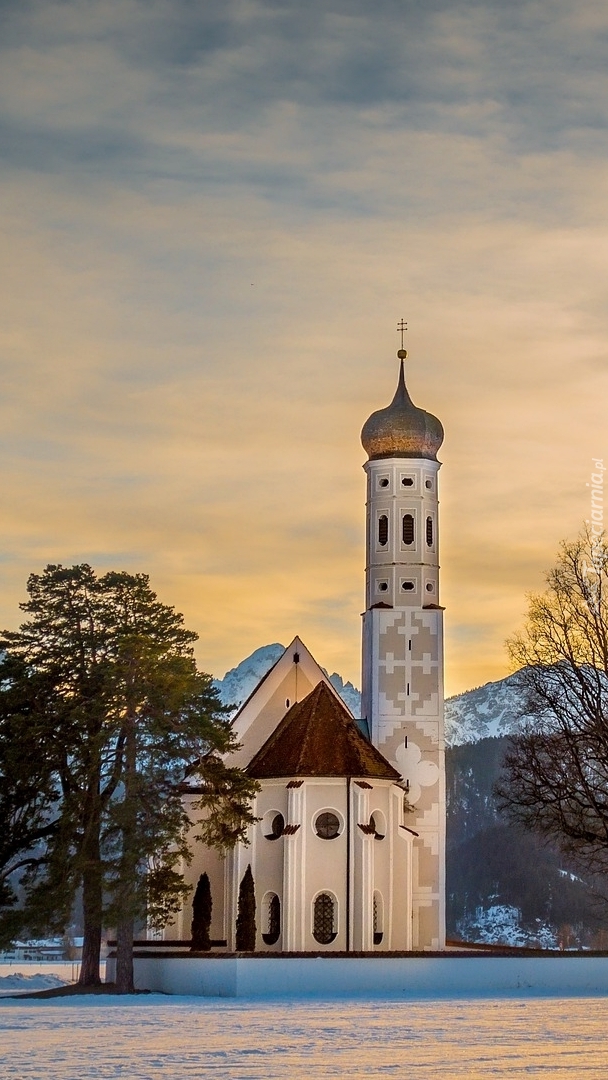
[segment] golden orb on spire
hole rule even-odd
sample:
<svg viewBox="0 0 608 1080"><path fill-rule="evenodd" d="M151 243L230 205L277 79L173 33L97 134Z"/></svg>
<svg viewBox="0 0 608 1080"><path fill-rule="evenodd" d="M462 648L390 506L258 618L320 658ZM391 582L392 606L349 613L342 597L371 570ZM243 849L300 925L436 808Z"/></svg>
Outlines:
<svg viewBox="0 0 608 1080"><path fill-rule="evenodd" d="M404 374L404 361L407 355L405 349L400 349L398 355L400 362L400 370L397 391L389 407L373 412L364 425L361 434L361 440L370 460L385 458L424 458L437 461L436 455L443 441L444 433L441 423L435 416L414 405L407 391Z"/></svg>

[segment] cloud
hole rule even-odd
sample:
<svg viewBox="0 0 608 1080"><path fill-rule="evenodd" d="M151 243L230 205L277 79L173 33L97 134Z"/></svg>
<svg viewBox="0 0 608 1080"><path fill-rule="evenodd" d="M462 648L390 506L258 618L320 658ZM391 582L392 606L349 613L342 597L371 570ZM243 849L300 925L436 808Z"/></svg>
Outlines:
<svg viewBox="0 0 608 1080"><path fill-rule="evenodd" d="M200 634L201 664L220 675L254 647L301 633L324 665L358 682L363 569L363 457L358 438L363 419L393 396L395 321L409 318L409 384L415 401L439 415L447 428L442 475L442 561L448 632L448 686L453 691L505 673L504 639L522 619L526 590L539 587L561 537L575 533L586 514L588 461L603 454L606 369L605 76L601 57L608 20L603 6L587 3L579 13L560 0L507 5L499 3L297 3L73 2L0 7L4 235L0 494L3 510L0 570L0 620L15 626L26 574L51 560L148 570L163 599L177 604Z"/></svg>

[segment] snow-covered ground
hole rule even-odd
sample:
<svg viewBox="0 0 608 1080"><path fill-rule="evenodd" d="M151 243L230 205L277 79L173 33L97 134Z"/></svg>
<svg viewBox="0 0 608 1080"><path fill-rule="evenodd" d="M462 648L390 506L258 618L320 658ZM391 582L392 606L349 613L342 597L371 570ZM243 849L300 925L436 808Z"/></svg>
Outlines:
<svg viewBox="0 0 608 1080"><path fill-rule="evenodd" d="M8 974L0 974L0 996L7 994L24 993L54 988L66 985L71 979L61 978L58 974L40 972L29 974L19 971Z"/></svg>
<svg viewBox="0 0 608 1080"><path fill-rule="evenodd" d="M24 990L28 988L34 990L45 989L57 985L73 983L77 981L80 973L80 961L65 961L49 962L15 960L0 963L0 995L20 989ZM100 974L102 981L105 981L105 959L100 963Z"/></svg>
<svg viewBox="0 0 608 1080"><path fill-rule="evenodd" d="M578 1080L604 1080L606 1075L605 998L538 999L530 996L397 1002L380 1000L301 1003L206 1002L185 998L168 1000L157 996L128 999L90 997L82 1005L72 998L24 1004L16 1001L0 1002L0 1075L3 1080L261 1080L377 1080L387 1077L435 1080L517 1080L524 1077Z"/></svg>

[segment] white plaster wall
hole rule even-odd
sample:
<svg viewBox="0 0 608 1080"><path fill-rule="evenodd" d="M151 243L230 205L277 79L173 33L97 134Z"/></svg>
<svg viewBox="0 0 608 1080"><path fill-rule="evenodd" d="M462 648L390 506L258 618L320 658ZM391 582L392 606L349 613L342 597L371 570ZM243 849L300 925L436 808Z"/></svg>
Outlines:
<svg viewBox="0 0 608 1080"><path fill-rule="evenodd" d="M306 958L142 958L134 959L136 988L175 994L222 997L252 997L353 996L394 995L406 998L441 995L465 996L528 991L564 995L581 993L608 994L608 957L557 956L539 957L446 956L442 957L392 957L348 958L327 956ZM108 961L106 980L112 982L114 962Z"/></svg>

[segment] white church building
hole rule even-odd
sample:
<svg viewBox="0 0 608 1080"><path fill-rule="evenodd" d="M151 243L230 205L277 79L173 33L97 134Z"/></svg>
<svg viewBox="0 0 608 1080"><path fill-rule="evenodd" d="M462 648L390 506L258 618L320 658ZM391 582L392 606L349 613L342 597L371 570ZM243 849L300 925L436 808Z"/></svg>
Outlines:
<svg viewBox="0 0 608 1080"><path fill-rule="evenodd" d="M257 935L256 952L350 952L440 950L445 946L445 792L443 714L443 644L438 561L438 451L444 437L440 421L411 402L404 380L405 351L401 349L398 388L390 405L370 415L360 436L367 455L367 521L365 611L363 616L362 719L353 717L303 642L297 636L239 710L233 725L242 748L229 759L261 784L253 810L258 821L249 830L248 841L223 856L198 844L187 875L193 886L204 871L209 875L213 905L211 938L234 951L239 884L250 864L255 886ZM190 938L191 909L187 904L164 938Z"/></svg>

